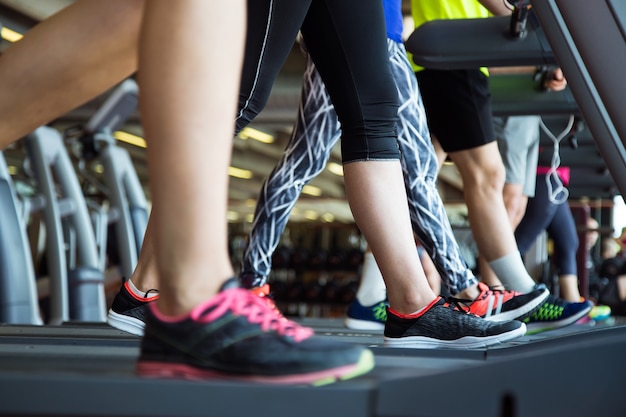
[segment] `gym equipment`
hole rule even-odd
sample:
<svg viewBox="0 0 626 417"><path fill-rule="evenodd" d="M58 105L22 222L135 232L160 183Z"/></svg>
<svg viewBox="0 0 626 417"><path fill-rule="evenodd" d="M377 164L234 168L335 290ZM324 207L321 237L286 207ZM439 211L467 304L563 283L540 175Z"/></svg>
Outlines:
<svg viewBox="0 0 626 417"><path fill-rule="evenodd" d="M195 381L153 380L136 377L132 371L138 348L127 340L113 341L119 334L110 329L112 336L101 336L94 347L93 335L59 338L67 333L67 327L38 338L20 328L14 335L4 333L1 337L0 368L0 415L35 415L39 416L82 415L139 417L148 415L187 417L214 416L226 417L259 414L275 416L350 416L405 417L458 415L483 417L563 415L623 417L626 413L623 397L626 387L623 374L623 349L626 344L626 326L624 322L613 327L598 325L594 328L579 325L518 339L499 348L465 351L374 348L377 366L374 371L362 377L335 385L311 389L293 386L277 386L236 383L220 380L199 382ZM565 42L572 40L565 25L578 17L583 21L575 26L589 38L595 38L605 28L616 36L600 46L592 45L614 77L624 66L624 7L615 0L596 1L580 0L537 0L534 4L541 19L555 31L555 48L560 54L559 37ZM609 85L615 90L615 98L624 97L626 85L619 77L605 80L601 88L581 83L577 99L587 120L593 119L592 134L605 150L622 147L624 119L614 120L617 100L595 101L604 95ZM559 59L571 85L579 70L585 75L585 67L578 69L575 62L567 62L567 54L577 55L576 49L565 50ZM324 336L371 344L371 337L371 335L317 331ZM612 174L623 174L624 164L618 164L623 155L618 153L611 165ZM133 401L118 401L129 393L133 392ZM601 74L594 71L589 81L595 83ZM596 24L597 30L589 32L589 20ZM37 393L36 401L25 401L33 392ZM587 56L588 51L579 45L580 55ZM583 357L585 363L572 371L572 364L580 364ZM545 374L560 376L558 383ZM606 137L597 133L604 129L609 133ZM607 65L608 53L615 64ZM618 31L608 28L609 24L617 25ZM67 392L72 392L72 401L67 400ZM49 330L34 326L28 330ZM37 349L23 349L26 344ZM604 11L591 13L589 8ZM583 105L585 97L592 101Z"/></svg>
<svg viewBox="0 0 626 417"><path fill-rule="evenodd" d="M481 66L496 67L519 66L543 66L556 63L553 52L536 18L525 6L515 10L523 10L523 29L520 36L514 35L512 27L519 27L519 20L515 16L469 19L454 19L430 21L417 28L406 41L406 46L416 64L433 69L459 69L476 68ZM548 94L536 88L536 80L529 74L491 74L490 79L490 88L492 95L493 114L502 116L521 115L580 114L579 109L569 89Z"/></svg>
<svg viewBox="0 0 626 417"><path fill-rule="evenodd" d="M16 194L12 180L3 154L0 151L0 323L17 324L30 324L37 325L42 323L39 313L38 301L33 264L28 238L24 222L23 207Z"/></svg>
<svg viewBox="0 0 626 417"><path fill-rule="evenodd" d="M104 274L100 267L97 245L86 202L61 134L55 129L43 125L23 139L27 150L27 161L37 181L37 187L45 202L42 210L46 231L46 253L51 287L49 324L58 324L72 320L95 322L104 322L106 318L106 304L104 290Z"/></svg>
<svg viewBox="0 0 626 417"><path fill-rule="evenodd" d="M46 231L46 257L50 280L50 301L49 324L58 324L70 321L105 322L106 310L104 291L104 262L107 239L107 225L114 222L122 273L130 277L136 264L148 219L147 201L127 151L117 145L111 133L137 108L137 86L133 80L127 80L119 85L81 131L82 157L78 167L82 167L89 154L104 167L104 188L111 207L106 211L85 199L73 165L61 134L51 127L40 127L24 139L28 157L26 163L36 180L41 204L23 204L23 211L42 210ZM19 214L19 202L12 187L5 163L0 171L3 211L2 226L3 242L13 242L20 237L20 245L3 245L3 269L0 281L3 290L0 299L2 310L0 321L12 323L40 323L32 260L22 220Z"/></svg>
<svg viewBox="0 0 626 417"><path fill-rule="evenodd" d="M79 170L87 180L104 194L109 204L108 211L98 210L94 216L94 223L100 225L97 236L102 256L107 245L107 224L114 224L115 245L120 262L121 276L130 277L136 265L148 222L149 212L145 195L128 151L117 144L113 134L138 107L138 87L134 79L127 79L118 85L99 109L92 117L85 126L72 129L66 135L71 147L73 142L79 142ZM103 167L103 181L94 178L87 167L87 162L96 162Z"/></svg>
<svg viewBox="0 0 626 417"><path fill-rule="evenodd" d="M439 20L427 22L415 30L406 42L407 50L412 53L415 63L431 69L464 69L485 66L493 67L556 64L553 53L537 21L533 18L528 18L527 35L520 39L511 35L508 27L511 17L493 17L491 18ZM490 74L490 90L492 94L492 105L494 114L503 116L520 115L580 114L580 112L569 88L548 94L537 89L537 83L530 74Z"/></svg>
<svg viewBox="0 0 626 417"><path fill-rule="evenodd" d="M125 417L161 416L192 417L211 416L230 417L258 414L265 416L392 417L448 416L459 415L471 417L530 417L554 415L623 417L625 409L622 399L626 381L616 367L620 362L626 337L626 326L565 328L550 335L527 336L498 348L466 350L384 348L381 333L349 331L342 327L341 320L304 319L302 324L313 325L319 335L371 346L375 355L376 369L365 376L325 387L311 388L230 382L225 380L195 381L148 379L134 376L134 362L138 354L139 339L107 327L62 326L0 328L0 392L4 393L0 406L0 415L74 416ZM560 379L557 385L546 373L571 377ZM582 359L586 362L572 374L572 365ZM134 401L118 401L131 391ZM38 393L35 401L24 401L34 392ZM35 345L37 349L23 349L24 344ZM601 380L602 384L589 384L590 380ZM70 402L66 392L73 392Z"/></svg>
<svg viewBox="0 0 626 417"><path fill-rule="evenodd" d="M538 89L536 83L531 74L491 74L489 78L490 91L492 95L492 110L494 115L499 116L526 115L559 115L580 114L580 110L569 88L557 92L553 91L547 93Z"/></svg>
<svg viewBox="0 0 626 417"><path fill-rule="evenodd" d="M611 0L588 2L581 0L544 0L532 2L535 13L544 28L546 36L553 48L573 94L583 114L600 152L621 194L626 195L626 119L624 116L623 99L626 95L626 86L622 71L626 62L626 3L619 0Z"/></svg>
<svg viewBox="0 0 626 417"><path fill-rule="evenodd" d="M488 18L436 20L427 22L417 28L409 37L405 43L407 51L411 53L416 64L433 69L464 69L485 66L498 67L515 66L552 65L556 64L553 52L539 24L530 15L526 25L526 35L522 37L513 36L510 31L511 17L502 16Z"/></svg>

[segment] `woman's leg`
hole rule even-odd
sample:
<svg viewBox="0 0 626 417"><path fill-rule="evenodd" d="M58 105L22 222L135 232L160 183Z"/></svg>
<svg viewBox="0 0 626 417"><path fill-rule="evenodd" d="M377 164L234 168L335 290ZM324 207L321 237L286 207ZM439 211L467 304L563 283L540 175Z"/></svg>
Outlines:
<svg viewBox="0 0 626 417"><path fill-rule="evenodd" d="M249 290L230 287L232 272L227 249L226 217L229 155L231 150L232 118L235 107L244 35L237 30L243 27L245 2L231 0L227 2L151 0L146 6L141 40L139 82L142 89L141 106L146 134L150 141L148 153L153 198L155 250L161 294L158 302L150 304L137 369L144 376L207 378L224 377L253 381L292 384L322 384L359 375L373 368L373 354L363 347L313 337L313 332L283 318ZM215 18L213 24L206 25L207 15ZM212 178L211 187L206 187L206 178ZM172 28L167 33L161 29L166 26Z"/></svg>
<svg viewBox="0 0 626 417"><path fill-rule="evenodd" d="M125 0L93 1L81 0L63 9L27 32L23 39L6 50L0 58L0 115L6 122L0 123L0 148L3 148L42 125L63 114L104 92L133 73L137 67L137 42L141 19L143 0Z"/></svg>
<svg viewBox="0 0 626 417"><path fill-rule="evenodd" d="M4 121L0 125L0 147L3 148L42 125L104 92L137 70L137 47L144 2L140 0L128 0L94 1L80 0L63 9L27 32L23 39L6 50L0 58L0 114ZM154 261L151 234L149 226L133 281L145 291L157 287L156 267Z"/></svg>
<svg viewBox="0 0 626 417"><path fill-rule="evenodd" d="M292 135L280 160L263 184L258 199L252 228L243 258L241 282L244 287L259 287L265 284L271 269L271 259L303 187L320 173L325 167L333 148L340 136L340 127L336 114L321 78L307 53L307 66L304 74L302 92L296 121Z"/></svg>
<svg viewBox="0 0 626 417"><path fill-rule="evenodd" d="M410 314L426 306L436 298L429 286L418 258L410 222L406 193L400 164L396 133L398 101L396 86L391 73L387 49L382 3L376 0L350 2L314 1L301 29L305 42L330 94L342 125L342 155L344 162L344 178L348 200L356 222L371 247L387 285L387 292L391 307L402 313ZM358 9L359 15L352 14L350 20L341 20Z"/></svg>
<svg viewBox="0 0 626 417"><path fill-rule="evenodd" d="M252 121L264 107L269 97L274 81L293 46L300 24L306 13L310 0L247 0L247 24L244 58L240 83L238 109L235 113L236 117L235 133L239 132ZM158 288L153 240L152 215L144 237L144 243L138 259L138 263L131 280L141 292L154 288ZM141 319L136 324L142 326Z"/></svg>
<svg viewBox="0 0 626 417"><path fill-rule="evenodd" d="M154 238L160 293L159 308L163 313L173 315L188 313L192 308L218 292L219 287L233 274L227 250L227 224L224 219L227 207L228 169L231 151L232 124L224 121L231 120L236 108L236 92L239 85L244 32L232 28L243 28L243 1L230 1L228 6L216 7L217 2L186 1L182 4L153 0L147 4L140 48L140 69L138 79L142 95L140 101L145 134L150 145L147 149L153 206ZM184 30L163 31L162 22L169 22L170 28L189 26ZM220 18L207 25L206 20L216 9ZM206 178L211 178L211 188L206 188Z"/></svg>
<svg viewBox="0 0 626 417"><path fill-rule="evenodd" d="M529 198L525 214L515 231L515 238L519 251L523 256L530 249L540 234L545 231L548 225L556 212L557 206L550 202L547 188L545 175L537 175L535 197Z"/></svg>
<svg viewBox="0 0 626 417"><path fill-rule="evenodd" d="M292 49L298 32L312 0L247 0L248 16L246 42L239 97L239 101L235 132L239 132L253 120L264 108L268 99L275 79Z"/></svg>
<svg viewBox="0 0 626 417"><path fill-rule="evenodd" d="M397 85L400 101L398 128L398 141L401 153L401 160L410 211L412 227L437 269L449 294L455 295L477 284L477 280L463 259L438 190L437 185L438 162L430 137L424 109L417 82L403 45L389 40L388 44L391 67Z"/></svg>
<svg viewBox="0 0 626 417"><path fill-rule="evenodd" d="M580 302L581 296L578 285L577 253L579 245L579 239L574 218L567 202L563 202L558 205L552 220L546 229L549 237L554 243L555 251L555 265L558 273L559 289L559 296L565 300L571 302Z"/></svg>

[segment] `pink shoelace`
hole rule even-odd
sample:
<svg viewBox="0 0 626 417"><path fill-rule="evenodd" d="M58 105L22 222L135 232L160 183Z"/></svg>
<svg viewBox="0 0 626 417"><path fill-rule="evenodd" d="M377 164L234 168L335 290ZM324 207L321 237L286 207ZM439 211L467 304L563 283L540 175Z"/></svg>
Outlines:
<svg viewBox="0 0 626 417"><path fill-rule="evenodd" d="M209 322L214 321L223 315L229 310L236 315L245 317L252 323L259 324L262 330L266 332L272 330L281 335L292 337L294 341L299 342L315 334L312 329L300 325L292 321L287 319L270 307L266 300L244 289L229 289L219 293L213 298L193 310L190 315L192 319L201 322Z"/></svg>

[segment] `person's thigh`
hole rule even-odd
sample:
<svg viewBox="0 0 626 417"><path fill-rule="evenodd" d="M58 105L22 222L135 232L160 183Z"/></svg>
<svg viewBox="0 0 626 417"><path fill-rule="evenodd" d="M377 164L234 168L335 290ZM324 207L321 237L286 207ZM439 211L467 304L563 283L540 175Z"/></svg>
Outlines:
<svg viewBox="0 0 626 417"><path fill-rule="evenodd" d="M246 126L262 111L266 104L277 76L292 49L298 32L309 8L311 0L248 0L247 4L248 10L246 41L239 99L239 108L236 118L236 125L235 134Z"/></svg>
<svg viewBox="0 0 626 417"><path fill-rule="evenodd" d="M492 142L466 150L457 151L449 153L449 157L455 164L460 174L463 179L464 183L482 182L488 177L494 178L499 177L503 179L504 175L504 169L496 141Z"/></svg>

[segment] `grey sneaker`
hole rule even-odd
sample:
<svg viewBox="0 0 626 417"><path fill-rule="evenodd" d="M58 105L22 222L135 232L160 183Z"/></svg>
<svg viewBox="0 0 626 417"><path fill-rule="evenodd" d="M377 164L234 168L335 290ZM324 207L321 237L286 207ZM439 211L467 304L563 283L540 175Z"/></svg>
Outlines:
<svg viewBox="0 0 626 417"><path fill-rule="evenodd" d="M385 346L396 347L432 349L441 347L459 349L484 348L502 343L524 335L526 331L525 323L518 321L492 322L470 313L460 310L455 306L446 302L443 298L439 297L434 301L422 313L414 315L403 315L389 308L384 334Z"/></svg>

